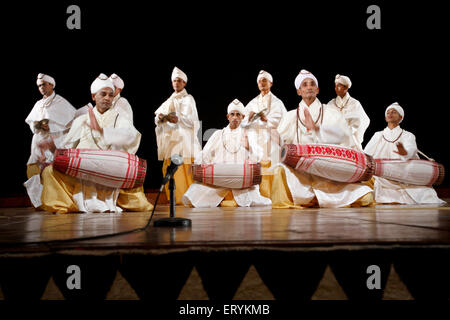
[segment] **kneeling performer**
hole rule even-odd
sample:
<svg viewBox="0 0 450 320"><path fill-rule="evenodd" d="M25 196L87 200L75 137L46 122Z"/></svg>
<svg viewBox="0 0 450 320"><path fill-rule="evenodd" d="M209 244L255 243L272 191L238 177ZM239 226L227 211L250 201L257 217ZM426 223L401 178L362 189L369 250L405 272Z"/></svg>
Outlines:
<svg viewBox="0 0 450 320"><path fill-rule="evenodd" d="M351 136L350 128L342 114L338 111L322 103L316 98L319 91L317 78L311 73L303 69L295 79L297 94L303 98L296 110L289 111L282 119L278 128L282 145L291 144L311 145L318 144L331 144L354 149L358 148ZM305 172L299 172L290 166L280 164L274 171L274 175L272 187L272 208L297 208L314 206L327 207L366 206L373 203L373 193L370 187L361 183L338 182ZM332 161L329 169L331 173L333 168Z"/></svg>
<svg viewBox="0 0 450 320"><path fill-rule="evenodd" d="M215 132L208 141L202 152L196 156L193 168L195 181L189 188L182 198L184 204L199 207L231 206L232 207L241 206L245 207L271 205L271 200L261 195L259 189L259 184L261 180L260 166L259 162L264 154L258 145L249 145L246 131L240 125L244 117L244 105L236 98L228 107L227 118L230 124L223 129ZM204 183L196 182L199 180Z"/></svg>
<svg viewBox="0 0 450 320"><path fill-rule="evenodd" d="M42 174L43 187L42 194L42 207L47 211L60 213L77 212L119 212L123 210L136 211L149 211L153 209L153 205L149 203L143 191L143 186L134 187L130 186L126 189L108 186L96 183L91 180L73 176L57 171L53 165L45 168ZM86 149L79 152L84 153L90 150L112 150L116 153L121 151L129 157L137 152L140 143L141 135L134 127L130 119L121 115L117 110L112 109L114 86L111 80L106 75L102 74L91 84L91 91L92 97L96 104L94 108L90 107L89 112L75 119L65 139L64 147L70 149ZM117 176L114 172L108 177L120 176L121 172Z"/></svg>
<svg viewBox="0 0 450 320"><path fill-rule="evenodd" d="M404 109L397 103L393 103L385 110L385 119L387 123L387 127L382 131L376 132L364 149L365 153L375 158L377 165L377 170L374 184L375 202L380 203L419 204L443 204L446 202L439 199L436 192L431 186L444 172L439 168L439 164L433 161L419 160L418 151L414 134L402 129L399 124L401 123L404 117Z"/></svg>

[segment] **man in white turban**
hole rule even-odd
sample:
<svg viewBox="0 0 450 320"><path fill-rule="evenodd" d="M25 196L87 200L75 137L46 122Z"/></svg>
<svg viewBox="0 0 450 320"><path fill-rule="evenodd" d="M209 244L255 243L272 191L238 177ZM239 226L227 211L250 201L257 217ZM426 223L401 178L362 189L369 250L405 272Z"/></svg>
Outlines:
<svg viewBox="0 0 450 320"><path fill-rule="evenodd" d="M251 145L257 144L263 151L263 157L261 162L263 173L263 177L260 185L261 193L266 197L270 198L273 175L269 167L278 165L280 153L277 128L283 116L287 111L282 101L271 92L273 82L273 78L271 74L265 70L261 70L257 77L257 84L260 94L248 103L244 110L246 116L242 122L242 126L248 129L248 138Z"/></svg>
<svg viewBox="0 0 450 320"><path fill-rule="evenodd" d="M114 99L112 104L112 108L118 110L120 114L129 117L132 123L133 121L133 113L132 108L130 104L127 99L120 95L124 87L124 82L117 74L113 73L109 78L111 79L113 83L115 88L114 95Z"/></svg>
<svg viewBox="0 0 450 320"><path fill-rule="evenodd" d="M47 211L60 213L75 212L120 212L124 210L133 211L150 211L154 207L148 201L141 187L126 189L111 188L92 182L72 177L53 169L53 166L47 166L42 173L43 184L42 197L42 207ZM100 74L93 82L91 86L91 94L95 105L94 109L89 103L88 112L76 118L64 141L64 148L114 150L119 150L135 154L139 146L141 135L134 127L130 119L112 108L115 87L112 81L105 74Z"/></svg>
<svg viewBox="0 0 450 320"><path fill-rule="evenodd" d="M250 144L247 136L246 129L241 127L241 121L245 118L243 105L239 100L235 99L228 107L227 112L227 118L230 124L223 129L215 131L203 149L195 159L195 164L223 164L227 163L242 164L246 161L256 162L260 162L263 156L262 149L256 144L254 145ZM244 207L270 205L271 203L270 199L261 195L259 189L258 185L242 189L231 189L202 184L195 181L189 188L182 198L184 204L196 207L211 207L222 206L233 207L242 206Z"/></svg>
<svg viewBox="0 0 450 320"><path fill-rule="evenodd" d="M193 182L190 166L196 154L201 151L201 146L197 136L200 125L195 101L192 95L188 94L185 88L188 80L187 75L176 66L173 70L171 78L174 92L155 112L156 133L158 152L158 160L163 161L162 171L165 176L167 168L170 164L171 155L178 154L184 158L184 164L180 166L174 175L175 186L175 204L182 204L182 196ZM170 195L167 183L165 189L168 200Z"/></svg>
<svg viewBox="0 0 450 320"><path fill-rule="evenodd" d="M415 136L411 133L401 128L399 124L404 120L404 109L396 102L386 108L385 113L385 119L387 123L387 127L382 131L377 131L367 144L364 150L365 153L375 158L392 159L399 159L405 161L412 159L419 159ZM374 184L375 202L380 203L423 204L428 203L441 204L445 202L438 198L435 190L430 187L406 184L375 176L374 179Z"/></svg>
<svg viewBox="0 0 450 320"><path fill-rule="evenodd" d="M352 85L350 78L346 76L337 74L335 78L335 90L337 97L331 100L328 105L340 111L343 115L351 129L352 136L358 149L362 152L362 144L365 132L370 122L370 120L359 101L350 96L348 92Z"/></svg>
<svg viewBox="0 0 450 320"><path fill-rule="evenodd" d="M349 128L345 119L339 111L321 103L317 97L319 91L317 78L311 73L303 69L295 79L297 94L303 98L296 110L289 111L280 122L278 129L281 141L281 145L286 144L333 144L348 147L354 147ZM296 208L318 204L321 207L342 207L351 205L364 206L373 203L372 189L366 185L359 183L339 183L306 173L297 172L292 168L281 163L274 171L274 177L272 187L272 208Z"/></svg>
<svg viewBox="0 0 450 320"><path fill-rule="evenodd" d="M56 146L60 146L66 135L70 127L75 116L76 109L64 98L57 94L54 90L56 84L53 77L40 73L37 77L37 85L39 90L43 97L41 100L37 101L25 121L30 126L33 136L31 147L31 153L27 165L27 177L30 178L36 174L40 174L42 167L52 161L53 152L49 148L50 141L53 141Z"/></svg>

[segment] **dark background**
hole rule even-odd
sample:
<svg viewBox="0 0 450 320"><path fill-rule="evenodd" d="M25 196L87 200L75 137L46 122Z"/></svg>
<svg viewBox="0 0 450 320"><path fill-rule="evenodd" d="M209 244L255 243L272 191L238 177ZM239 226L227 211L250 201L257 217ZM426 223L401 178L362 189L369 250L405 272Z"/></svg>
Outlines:
<svg viewBox="0 0 450 320"><path fill-rule="evenodd" d="M34 104L41 96L36 85L36 75L41 72L55 77L57 91L78 109L91 101L89 86L99 73L116 73L126 82L122 95L132 104L135 126L143 135L137 155L149 161L145 189L157 189L161 179L161 163L157 161L154 112L173 92L170 78L173 67L177 66L187 74L189 79L186 89L196 100L199 118L203 121L203 132L210 128L222 128L228 123L225 116L227 105L236 97L245 104L259 94L256 83L257 74L261 68L271 73L274 79L272 92L282 100L288 110L294 109L300 100L295 91L294 80L301 68L313 72L319 81L319 99L324 103L335 97L334 78L337 73L349 76L353 83L350 94L361 102L371 120L363 143L363 147L375 132L385 128L384 110L390 104L396 101L405 109L405 119L400 126L414 133L420 150L449 169L447 100L448 36L446 12L439 4L428 1L421 5L404 1L367 1L331 3L320 1L281 1L263 2L241 1L178 2L104 1L43 1L30 4L20 2L3 5L1 14L3 86L1 139L3 139L1 196L25 194L26 164L29 156L32 133L24 121ZM381 7L381 30L370 30L366 27L367 7L375 3ZM68 30L66 9L72 3L81 7L81 30ZM446 178L444 187L450 184Z"/></svg>

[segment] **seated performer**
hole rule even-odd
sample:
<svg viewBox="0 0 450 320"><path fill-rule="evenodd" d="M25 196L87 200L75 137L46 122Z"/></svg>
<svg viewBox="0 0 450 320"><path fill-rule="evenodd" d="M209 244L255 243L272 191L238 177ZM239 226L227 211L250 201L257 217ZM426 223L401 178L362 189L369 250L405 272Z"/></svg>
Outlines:
<svg viewBox="0 0 450 320"><path fill-rule="evenodd" d="M112 109L116 109L123 115L128 117L131 121L133 124L133 112L130 104L127 99L121 96L121 93L124 87L124 81L115 73L110 76L115 88L114 95L114 99L112 103Z"/></svg>
<svg viewBox="0 0 450 320"><path fill-rule="evenodd" d="M257 144L263 151L263 157L261 163L263 171L260 187L261 194L266 197L270 198L271 186L273 177L273 173L268 169L272 166L274 166L279 162L280 150L278 143L278 135L277 128L281 119L287 112L283 102L270 91L273 84L273 78L271 74L261 69L257 77L257 83L260 94L249 102L245 108L245 117L241 125L247 129L249 142L251 146ZM273 139L276 142L272 143Z"/></svg>
<svg viewBox="0 0 450 320"><path fill-rule="evenodd" d="M162 172L164 177L171 160L171 155L178 154L184 158L184 164L178 168L174 175L174 180L176 186L174 192L176 204L183 204L181 198L193 181L190 169L191 164L196 154L201 151L201 146L197 136L200 125L195 101L192 95L188 94L185 88L188 80L187 75L175 66L171 78L174 92L155 112L155 129L157 141L158 155L158 160L163 161ZM167 183L165 187L167 197L169 200L170 194Z"/></svg>
<svg viewBox="0 0 450 320"><path fill-rule="evenodd" d="M208 141L203 150L195 159L195 164L211 164L242 163L246 161L259 162L262 157L262 152L258 145L249 145L247 136L245 130L240 126L241 122L244 117L244 106L239 100L235 99L228 107L227 114L229 125L223 129L215 132ZM242 189L231 189L202 184L194 182L189 188L182 198L184 204L196 207L215 207L219 205L224 206L230 206L234 207L239 206L247 207L252 206L271 205L271 199L261 196L258 185L254 185L248 188Z"/></svg>
<svg viewBox="0 0 450 320"><path fill-rule="evenodd" d="M384 115L388 126L382 131L376 132L365 147L364 152L374 158L393 159L398 159L406 161L410 159L419 159L415 136L411 133L401 128L399 124L404 120L404 109L396 102L387 107ZM374 186L375 200L378 203L422 204L429 203L441 204L446 202L438 198L435 190L431 187L407 184L402 183L375 176Z"/></svg>
<svg viewBox="0 0 450 320"><path fill-rule="evenodd" d="M25 121L29 126L34 135L33 136L31 148L31 154L27 163L27 176L29 179L36 174L40 174L44 164L52 161L52 153L46 142L53 140L55 145L59 146L65 138L75 116L76 109L65 99L59 95L54 91L55 85L55 81L53 77L40 73L37 77L37 85L40 92L43 96L42 100L37 101Z"/></svg>
<svg viewBox="0 0 450 320"><path fill-rule="evenodd" d="M42 173L43 188L42 193L42 206L44 210L61 213L76 212L119 212L123 210L136 211L149 211L154 207L148 201L141 186L135 188L123 189L107 187L93 182L72 177L58 171L54 170L53 166L47 166ZM122 116L115 110L111 109L113 100L114 86L111 80L102 73L91 85L92 98L95 102L95 108L90 107L87 114L82 115L75 119L71 128L65 139L64 148L114 150L119 150L134 154L139 146L141 136L134 127L128 117Z"/></svg>
<svg viewBox="0 0 450 320"><path fill-rule="evenodd" d="M351 129L351 133L356 145L361 152L362 150L362 144L365 132L370 122L370 120L359 101L350 96L348 92L352 85L349 77L337 74L335 78L335 89L337 97L331 100L328 105L340 111L343 115Z"/></svg>
<svg viewBox="0 0 450 320"><path fill-rule="evenodd" d="M351 148L356 147L351 135L347 122L340 112L328 106L322 104L317 97L319 91L317 78L311 73L303 69L295 79L295 85L298 95L303 98L296 110L291 110L283 117L278 128L282 144L333 144ZM361 183L346 183L336 182L306 173L299 172L281 163L274 171L274 177L272 187L272 208L299 208L318 204L321 207L343 207L351 205L358 206L369 205L373 203L372 189Z"/></svg>

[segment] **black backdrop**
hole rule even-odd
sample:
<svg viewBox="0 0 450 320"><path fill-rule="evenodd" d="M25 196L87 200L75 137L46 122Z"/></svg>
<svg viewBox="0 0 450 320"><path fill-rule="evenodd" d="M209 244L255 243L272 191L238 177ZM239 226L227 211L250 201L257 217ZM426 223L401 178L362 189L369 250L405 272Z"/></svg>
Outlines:
<svg viewBox="0 0 450 320"><path fill-rule="evenodd" d="M32 135L24 121L36 101L41 98L35 83L37 74L43 71L56 79L56 92L66 98L78 109L90 101L90 84L99 73L117 73L126 82L123 94L132 105L136 127L143 135L137 155L148 160L149 169L145 184L146 189L158 188L161 177L161 163L157 161L156 142L154 130L154 111L172 92L170 77L174 66L181 68L189 77L187 89L195 98L203 132L210 128L223 128L227 123L225 116L227 105L236 97L245 104L258 94L256 75L263 68L274 76L273 93L282 99L289 111L300 102L294 87L294 80L300 69L307 69L315 74L319 82L319 98L324 104L334 97L334 77L338 73L350 76L353 83L350 94L361 102L371 120L363 146L376 131L385 128L384 113L386 106L396 101L405 108L405 119L400 126L416 135L418 148L449 168L450 162L447 139L448 129L446 89L448 28L445 21L445 11L436 3L428 1L425 6L407 2L362 1L333 3L314 1L231 2L215 1L200 3L192 1L163 3L134 1L77 1L73 0L36 3L11 3L2 7L3 122L1 136L3 141L1 196L26 193L22 184L26 179L26 164L29 154ZM370 30L366 27L367 7L376 3L381 9L381 30ZM77 4L81 9L81 30L67 30L67 6Z"/></svg>

